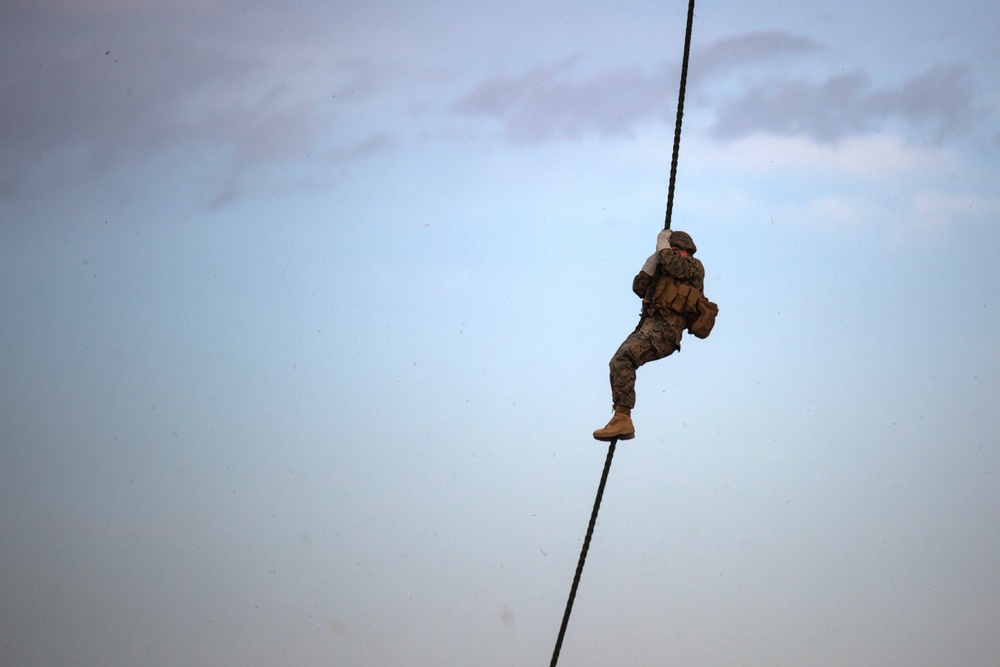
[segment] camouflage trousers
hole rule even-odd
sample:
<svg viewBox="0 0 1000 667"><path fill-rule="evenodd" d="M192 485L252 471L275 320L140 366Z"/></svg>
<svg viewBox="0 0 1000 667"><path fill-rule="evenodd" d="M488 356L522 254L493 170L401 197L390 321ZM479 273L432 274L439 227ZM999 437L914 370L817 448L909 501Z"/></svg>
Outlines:
<svg viewBox="0 0 1000 667"><path fill-rule="evenodd" d="M685 323L682 317L675 315L646 317L619 347L609 364L613 405L631 409L635 406L636 397L635 392L636 370L644 364L667 356L680 349L680 342Z"/></svg>

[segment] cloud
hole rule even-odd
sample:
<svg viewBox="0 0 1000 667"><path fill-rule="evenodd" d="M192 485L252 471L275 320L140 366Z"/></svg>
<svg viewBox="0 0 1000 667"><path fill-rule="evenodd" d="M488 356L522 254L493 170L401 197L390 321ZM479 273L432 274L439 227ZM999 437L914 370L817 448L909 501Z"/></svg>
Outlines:
<svg viewBox="0 0 1000 667"><path fill-rule="evenodd" d="M266 31L266 9L255 9L255 16L216 7L210 21L200 15L205 9L196 5L160 14L153 3L132 7L111 2L89 13L67 9L22 7L10 15L16 20L0 29L8 58L0 65L0 119L0 197L10 197L68 183L86 183L131 160L144 160L167 152L223 155L232 173L212 176L219 182L236 182L248 168L326 154L323 142L339 109L384 83L382 79L359 69L359 63L331 63L322 52L312 53L278 31Z"/></svg>
<svg viewBox="0 0 1000 667"><path fill-rule="evenodd" d="M533 68L517 76L495 78L481 84L452 104L452 110L459 115L485 117L501 120L507 135L514 143L534 143L557 139L577 139L592 131L604 136L628 135L638 122L660 115L668 108L669 95L663 86L646 76L636 67L622 67L574 79L575 58L553 65Z"/></svg>
<svg viewBox="0 0 1000 667"><path fill-rule="evenodd" d="M705 78L752 65L808 55L821 51L825 48L823 44L809 37L779 30L769 30L749 33L721 39L707 46L692 50L689 75L692 83L696 83L700 79Z"/></svg>
<svg viewBox="0 0 1000 667"><path fill-rule="evenodd" d="M252 64L213 50L204 52L197 44L180 44L159 29L147 33L136 25L124 26L120 17L104 16L107 26L95 17L51 10L32 12L22 8L15 23L4 28L2 37L16 54L16 61L3 63L0 73L6 93L0 99L0 137L4 169L30 170L31 162L48 161L57 154L78 151L92 159L88 167L105 164L126 150L141 151L174 139L179 128L190 121L177 107L180 100L189 95L216 88L222 76L238 77L245 74ZM111 33L122 29L132 33L130 40Z"/></svg>
<svg viewBox="0 0 1000 667"><path fill-rule="evenodd" d="M363 158L392 149L398 144L395 135L383 132L377 132L361 141L333 150L330 157L336 161L351 161Z"/></svg>
<svg viewBox="0 0 1000 667"><path fill-rule="evenodd" d="M757 133L785 136L804 136L819 142L834 142L850 136L863 134L895 126L924 133L933 141L939 141L950 134L968 129L977 115L973 107L974 89L970 67L964 64L936 65L898 86L875 90L868 74L860 70L831 77L818 84L805 81L775 80L755 86L736 98L722 104L712 128L713 134L720 139L731 140Z"/></svg>
<svg viewBox="0 0 1000 667"><path fill-rule="evenodd" d="M774 30L732 36L693 50L690 85L701 93L695 99L688 95L688 108L698 104L714 118L710 125L711 136L726 142L758 133L786 137L801 137L827 143L884 130L898 132L932 143L971 129L981 114L975 107L975 86L970 65L959 63L939 64L895 86L875 87L868 72L860 69L814 81L779 78L766 68L784 61L795 63L826 48L822 43L803 35ZM639 66L622 66L581 75L582 64L575 58L532 68L517 75L491 78L456 100L450 109L457 115L497 120L511 143L531 143L578 139L592 133L602 136L629 136L640 124L652 121L673 123L676 104L677 63L664 63L656 71L644 72ZM717 86L729 73L763 65L753 77Z"/></svg>
<svg viewBox="0 0 1000 667"><path fill-rule="evenodd" d="M0 109L5 122L0 134L3 161L1 181L9 186L25 183L35 172L34 164L45 163L46 171L62 160L66 178L97 177L122 161L195 144L209 145L230 152L234 170L265 162L293 159L310 151L322 122L316 100L304 99L286 84L261 85L266 76L258 64L222 53L202 51L190 46L180 51L146 54L132 61L128 55L99 50L67 57L39 67L39 73L11 82Z"/></svg>
<svg viewBox="0 0 1000 667"><path fill-rule="evenodd" d="M452 111L462 116L490 118L501 121L507 136L513 143L535 143L553 140L577 139L591 133L607 136L629 135L642 123L657 119L673 122L676 106L679 63L667 62L649 74L636 66L623 66L580 76L576 71L580 63L575 57L555 64L535 67L515 76L497 77L484 82L454 102ZM821 45L810 38L780 31L750 33L724 39L697 50L697 68L692 67L692 86L697 76L703 78L733 69L780 58L806 54L822 49Z"/></svg>

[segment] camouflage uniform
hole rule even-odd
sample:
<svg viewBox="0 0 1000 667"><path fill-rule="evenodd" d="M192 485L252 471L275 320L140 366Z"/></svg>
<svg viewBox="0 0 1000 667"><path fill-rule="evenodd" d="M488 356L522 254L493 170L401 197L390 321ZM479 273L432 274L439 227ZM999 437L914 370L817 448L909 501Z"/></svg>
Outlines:
<svg viewBox="0 0 1000 667"><path fill-rule="evenodd" d="M690 285L704 292L704 268L701 261L691 256L682 256L674 247L658 251L659 264L655 276L640 271L633 281L633 291L643 299L643 313L639 324L620 346L609 363L613 405L630 411L635 405L635 393L636 369L644 364L667 356L679 350L683 331L689 324L682 315L654 306L647 297L656 291L656 283L665 280L674 280L679 283Z"/></svg>

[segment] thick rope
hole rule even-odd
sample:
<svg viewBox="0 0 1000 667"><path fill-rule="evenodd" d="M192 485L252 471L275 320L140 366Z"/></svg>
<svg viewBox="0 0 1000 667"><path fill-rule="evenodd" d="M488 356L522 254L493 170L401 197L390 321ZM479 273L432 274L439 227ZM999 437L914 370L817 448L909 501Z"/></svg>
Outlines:
<svg viewBox="0 0 1000 667"><path fill-rule="evenodd" d="M550 667L556 667L584 566L614 454L618 440L612 440L609 447L604 468L584 541L551 660ZM670 229L677 169L686 88L695 0L689 0L685 38L675 128L664 229Z"/></svg>
<svg viewBox="0 0 1000 667"><path fill-rule="evenodd" d="M674 139L664 226L665 230L670 229L672 213L682 125L683 111L686 93L687 75L689 59L695 0L689 0L685 40L681 72L678 103L676 115Z"/></svg>
<svg viewBox="0 0 1000 667"><path fill-rule="evenodd" d="M560 629L550 664L550 667L556 667L564 637L589 548L608 476L616 446L618 440L612 440L609 447L603 472L598 489L594 505L571 588Z"/></svg>

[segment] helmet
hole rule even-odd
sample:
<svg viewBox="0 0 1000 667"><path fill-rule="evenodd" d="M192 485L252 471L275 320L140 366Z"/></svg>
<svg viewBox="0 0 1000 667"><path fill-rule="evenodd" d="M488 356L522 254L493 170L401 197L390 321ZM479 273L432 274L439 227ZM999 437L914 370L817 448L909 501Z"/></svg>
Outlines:
<svg viewBox="0 0 1000 667"><path fill-rule="evenodd" d="M670 242L671 246L686 250L692 254L693 254L698 250L690 235L682 231L672 231L670 235Z"/></svg>

